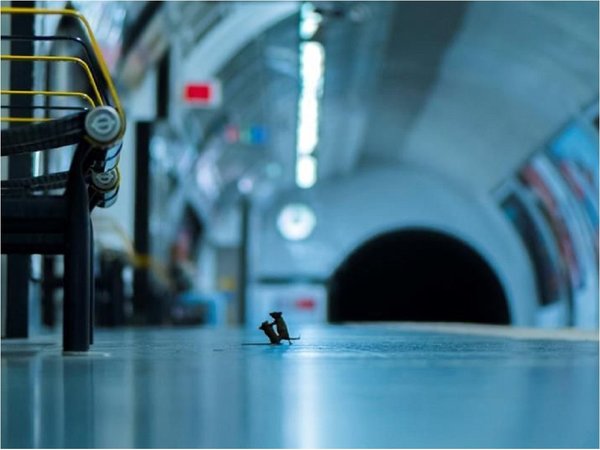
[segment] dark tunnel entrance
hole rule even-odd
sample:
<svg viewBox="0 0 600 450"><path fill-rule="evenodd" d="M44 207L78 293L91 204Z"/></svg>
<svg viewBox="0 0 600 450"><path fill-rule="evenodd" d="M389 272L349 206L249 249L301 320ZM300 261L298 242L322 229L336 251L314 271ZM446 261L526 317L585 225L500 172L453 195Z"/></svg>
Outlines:
<svg viewBox="0 0 600 450"><path fill-rule="evenodd" d="M355 321L418 321L465 322L495 324L510 324L510 317L507 303L502 286L488 263L472 248L456 238L439 232L422 229L411 229L383 234L368 241L349 255L330 278L328 289L328 319L332 322Z"/></svg>

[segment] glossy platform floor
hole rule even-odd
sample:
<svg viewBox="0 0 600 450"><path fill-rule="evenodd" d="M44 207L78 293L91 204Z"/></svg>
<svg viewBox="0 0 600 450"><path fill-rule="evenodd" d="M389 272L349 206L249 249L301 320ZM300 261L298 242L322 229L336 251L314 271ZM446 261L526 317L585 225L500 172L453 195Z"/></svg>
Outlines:
<svg viewBox="0 0 600 450"><path fill-rule="evenodd" d="M598 341L594 333L579 338L536 332L518 333L497 327L434 327L405 324L377 324L291 328L303 338L292 346L241 346L247 342L263 342L259 330L167 329L130 329L98 332L94 352L87 356L61 356L60 347L47 338L27 343L4 340L2 346L2 447L264 447L570 447L598 447Z"/></svg>

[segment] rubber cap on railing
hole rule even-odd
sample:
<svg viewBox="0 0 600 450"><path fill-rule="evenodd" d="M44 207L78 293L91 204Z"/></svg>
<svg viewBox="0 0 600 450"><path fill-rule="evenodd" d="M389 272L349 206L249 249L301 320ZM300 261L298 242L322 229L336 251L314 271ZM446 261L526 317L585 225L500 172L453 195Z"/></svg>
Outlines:
<svg viewBox="0 0 600 450"><path fill-rule="evenodd" d="M100 144L112 144L114 140L119 134L122 126L120 117L115 109L109 106L99 106L88 112L85 121L85 126L88 136Z"/></svg>
<svg viewBox="0 0 600 450"><path fill-rule="evenodd" d="M112 170L105 172L99 172L92 171L91 176L91 180L93 185L97 190L102 191L109 191L114 189L120 182L120 176L119 172L117 168L113 168Z"/></svg>

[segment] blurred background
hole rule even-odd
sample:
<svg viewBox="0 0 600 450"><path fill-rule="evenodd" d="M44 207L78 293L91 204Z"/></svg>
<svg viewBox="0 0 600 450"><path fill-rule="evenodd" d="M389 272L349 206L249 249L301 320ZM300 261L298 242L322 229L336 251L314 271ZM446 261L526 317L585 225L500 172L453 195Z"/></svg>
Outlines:
<svg viewBox="0 0 600 450"><path fill-rule="evenodd" d="M118 201L111 208L93 211L97 326L160 325L258 326L272 310L283 311L289 323L302 324L355 321L428 321L489 323L532 327L598 329L598 2L150 2L36 1L36 7L75 7L89 19L125 106L128 124L120 161L122 181ZM6 283L11 261L2 255L2 302L26 288L30 333L60 329L62 256L32 256L21 284ZM70 65L34 63L34 81L58 90L84 83L83 73ZM77 22L56 16L37 16L35 32L46 35L76 35ZM35 174L68 169L68 153L54 152L31 162ZM35 42L38 54L81 54L81 47L65 41ZM2 61L3 86L17 65ZM11 33L9 17L2 16L2 34Z"/></svg>

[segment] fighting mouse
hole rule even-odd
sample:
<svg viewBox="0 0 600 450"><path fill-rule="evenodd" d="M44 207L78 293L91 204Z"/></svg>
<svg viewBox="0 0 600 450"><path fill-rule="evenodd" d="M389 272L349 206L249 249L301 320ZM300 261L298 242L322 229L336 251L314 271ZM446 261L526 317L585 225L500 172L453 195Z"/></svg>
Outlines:
<svg viewBox="0 0 600 450"><path fill-rule="evenodd" d="M292 344L291 340L299 340L300 337L293 338L289 336L289 332L288 331L287 326L282 316L282 312L272 312L268 314L275 320L269 325L275 325L276 327L277 334L280 340L287 340L290 345Z"/></svg>
<svg viewBox="0 0 600 450"><path fill-rule="evenodd" d="M281 340L281 339L275 332L273 328L273 324L269 324L269 322L268 321L264 321L258 329L262 330L269 339L271 344L279 345Z"/></svg>

